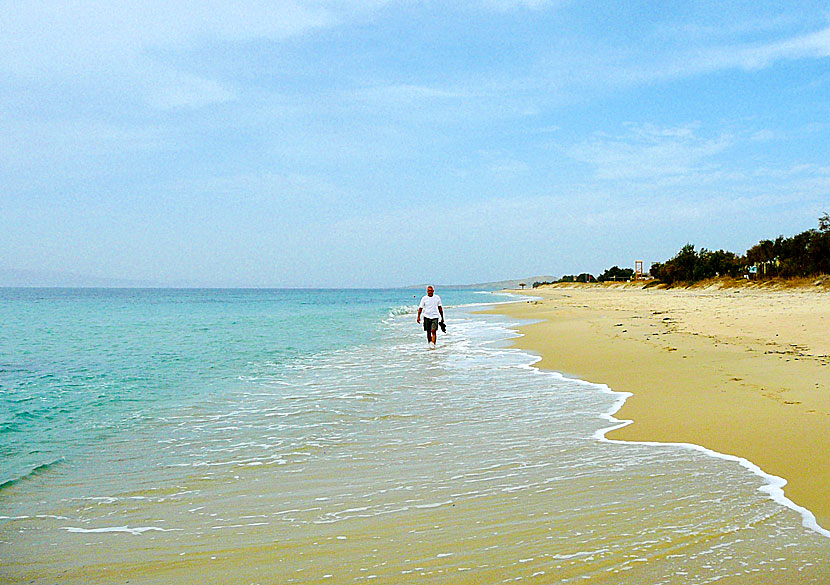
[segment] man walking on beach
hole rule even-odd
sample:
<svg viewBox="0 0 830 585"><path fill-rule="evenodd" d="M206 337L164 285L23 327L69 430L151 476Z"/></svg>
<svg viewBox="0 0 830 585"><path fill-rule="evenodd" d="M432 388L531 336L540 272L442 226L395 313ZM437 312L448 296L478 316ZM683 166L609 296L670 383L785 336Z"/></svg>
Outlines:
<svg viewBox="0 0 830 585"><path fill-rule="evenodd" d="M421 323L422 312L424 319L424 329L426 332L430 349L435 349L437 337L437 331L439 324L439 317L442 324L444 320L443 308L440 297L434 294L434 289L431 285L427 287L427 294L420 300L416 322Z"/></svg>

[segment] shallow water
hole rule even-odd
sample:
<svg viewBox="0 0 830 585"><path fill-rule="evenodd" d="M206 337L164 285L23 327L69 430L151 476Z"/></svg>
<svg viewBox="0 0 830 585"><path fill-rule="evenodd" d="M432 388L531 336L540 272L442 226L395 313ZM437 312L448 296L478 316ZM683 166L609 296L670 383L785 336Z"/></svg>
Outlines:
<svg viewBox="0 0 830 585"><path fill-rule="evenodd" d="M20 398L43 405L57 399L61 407L36 430L2 433L5 453L40 440L39 455L59 462L9 483L0 491L0 573L10 582L129 582L430 583L827 583L830 578L830 539L803 527L801 516L760 491L766 481L736 463L679 447L610 443L599 438L618 397L596 386L534 369L535 357L507 347L515 324L501 318L473 314L470 308L448 307L448 333L431 352L414 321L412 291L377 291L355 307L355 293L309 292L289 299L281 293L206 291L179 294L145 291L146 298L63 299L47 311L28 305L30 325L18 320L18 355L5 354L2 362L27 371L2 374L5 422L19 424ZM463 304L482 298L458 290L454 300ZM20 456L12 468L30 460Z"/></svg>

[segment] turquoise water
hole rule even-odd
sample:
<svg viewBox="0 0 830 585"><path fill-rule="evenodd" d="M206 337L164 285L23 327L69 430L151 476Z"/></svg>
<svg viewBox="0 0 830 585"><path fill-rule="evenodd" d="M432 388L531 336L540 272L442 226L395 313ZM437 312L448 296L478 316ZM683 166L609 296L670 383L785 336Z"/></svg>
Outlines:
<svg viewBox="0 0 830 585"><path fill-rule="evenodd" d="M0 581L14 583L296 583L301 584L424 583L464 585L514 582L612 584L800 583L821 585L830 582L830 539L805 526L803 516L770 496L768 479L733 461L678 446L610 443L602 437L623 397L606 388L533 368L536 357L508 346L518 322L474 312L480 304L506 298L468 290L438 290L446 306L448 331L431 351L414 317L421 290L0 290Z"/></svg>
<svg viewBox="0 0 830 585"><path fill-rule="evenodd" d="M0 289L0 448L0 486L55 464L95 450L110 438L139 429L144 422L168 411L236 392L239 380L256 373L263 364L282 365L327 351L377 343L382 333L382 322L392 314L413 308L423 291L416 290L207 290L77 289ZM442 300L448 304L480 303L485 296L469 290L444 290Z"/></svg>

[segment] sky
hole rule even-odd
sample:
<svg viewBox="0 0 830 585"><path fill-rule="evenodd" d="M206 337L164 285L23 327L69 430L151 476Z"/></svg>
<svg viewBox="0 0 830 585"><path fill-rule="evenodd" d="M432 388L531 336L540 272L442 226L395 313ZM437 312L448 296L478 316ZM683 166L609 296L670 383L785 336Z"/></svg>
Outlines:
<svg viewBox="0 0 830 585"><path fill-rule="evenodd" d="M390 287L429 282L457 284L589 272L667 260L686 244L741 253L760 240L816 228L819 215L830 210L830 9L826 2L674 2L531 0L287 0L0 1L0 269L54 271L182 286Z"/></svg>

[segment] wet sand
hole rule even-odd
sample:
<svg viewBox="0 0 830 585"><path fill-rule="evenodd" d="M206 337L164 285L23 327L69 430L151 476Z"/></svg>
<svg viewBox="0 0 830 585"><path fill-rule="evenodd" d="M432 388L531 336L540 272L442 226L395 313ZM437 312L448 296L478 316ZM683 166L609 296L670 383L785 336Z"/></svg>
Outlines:
<svg viewBox="0 0 830 585"><path fill-rule="evenodd" d="M633 393L615 418L634 422L607 435L609 439L697 444L721 453L748 459L767 473L785 478L785 496L813 513L822 528L830 528L830 387L830 295L823 286L776 290L746 286L664 290L619 284L615 285L551 285L525 292L543 299L498 306L496 312L539 322L522 327L516 346L541 355L538 367L609 386L613 390Z"/></svg>

